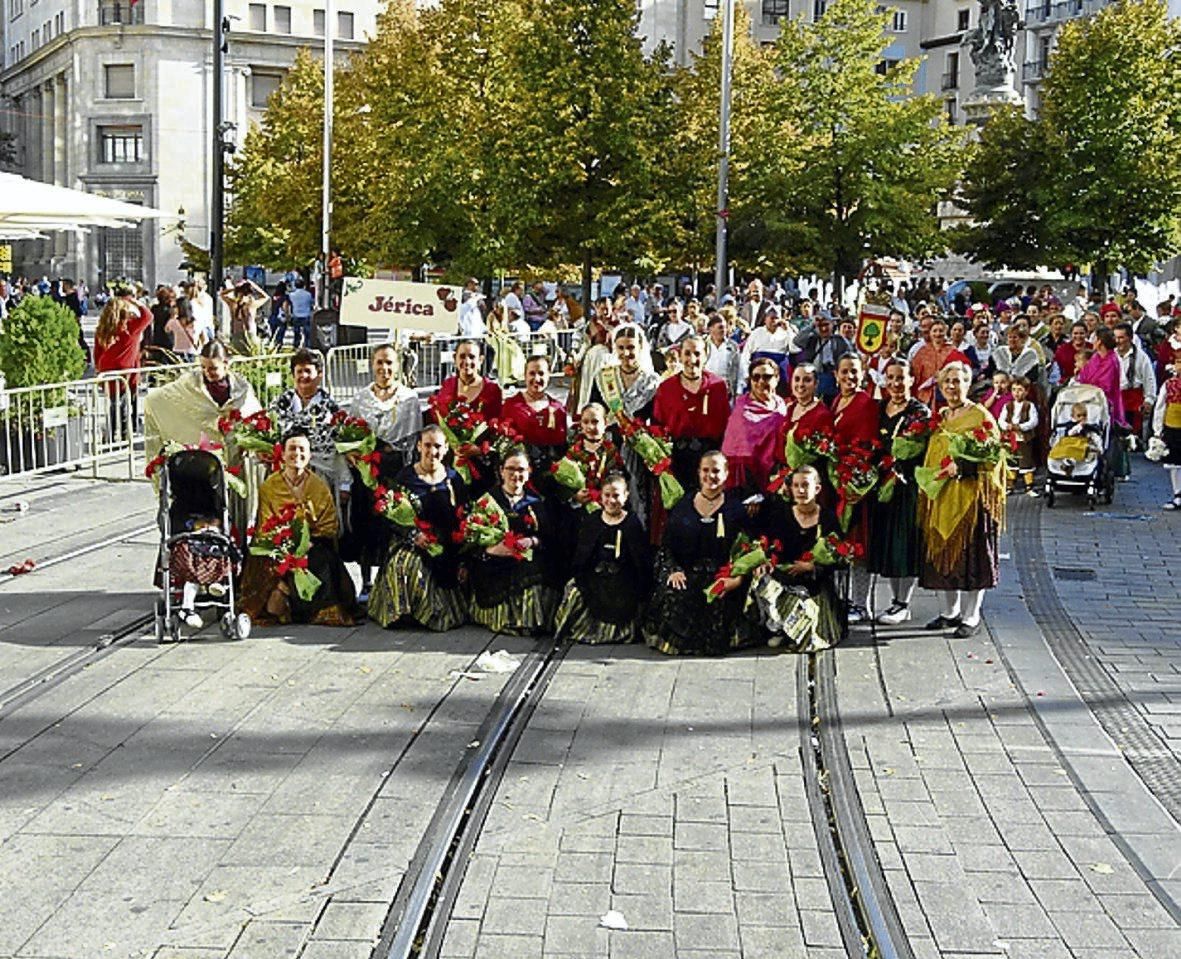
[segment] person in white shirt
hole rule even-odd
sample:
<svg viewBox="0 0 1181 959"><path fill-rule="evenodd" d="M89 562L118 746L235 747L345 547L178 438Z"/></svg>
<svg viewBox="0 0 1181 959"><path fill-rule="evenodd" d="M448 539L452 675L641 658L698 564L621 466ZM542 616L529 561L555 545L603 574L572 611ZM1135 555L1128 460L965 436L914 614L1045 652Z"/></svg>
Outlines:
<svg viewBox="0 0 1181 959"><path fill-rule="evenodd" d="M484 299L483 295L473 289L464 289L458 317L459 335L465 338L474 338L483 337L486 332L486 326L481 309Z"/></svg>
<svg viewBox="0 0 1181 959"><path fill-rule="evenodd" d="M217 338L218 330L214 320L214 303L212 298L206 291L206 284L204 279L197 277L192 284L189 300L194 320L194 327L199 335L204 335L206 341L211 341Z"/></svg>
<svg viewBox="0 0 1181 959"><path fill-rule="evenodd" d="M502 297L500 306L508 320L510 330L515 320L524 318L524 309L521 297L523 286L522 282L518 281L511 285L510 289Z"/></svg>
<svg viewBox="0 0 1181 959"><path fill-rule="evenodd" d="M726 312L733 311L733 307L728 307L710 317L706 345L707 356L703 369L718 376L724 381L731 396L737 394L740 363L739 346L729 337Z"/></svg>
<svg viewBox="0 0 1181 959"><path fill-rule="evenodd" d="M1157 392L1156 372L1151 358L1146 350L1137 345L1133 325L1129 322L1122 322L1113 329L1116 342L1114 353L1120 366L1120 385L1125 413L1133 437L1142 438L1144 422L1151 422L1153 405Z"/></svg>
<svg viewBox="0 0 1181 959"><path fill-rule="evenodd" d="M751 361L761 356L770 358L778 365L786 359L797 335L796 329L781 316L779 308L767 303L762 312L763 322L761 326L753 329L742 348L739 375L739 391L745 390Z"/></svg>
<svg viewBox="0 0 1181 959"><path fill-rule="evenodd" d="M642 326L645 321L645 297L639 284L635 284L630 287L630 296L625 300L624 307L631 316L631 320L634 324Z"/></svg>

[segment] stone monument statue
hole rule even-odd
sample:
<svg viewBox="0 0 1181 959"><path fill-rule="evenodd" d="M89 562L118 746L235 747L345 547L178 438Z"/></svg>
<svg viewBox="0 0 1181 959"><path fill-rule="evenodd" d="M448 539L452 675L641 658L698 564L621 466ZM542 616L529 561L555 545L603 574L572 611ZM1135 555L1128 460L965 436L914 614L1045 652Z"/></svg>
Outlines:
<svg viewBox="0 0 1181 959"><path fill-rule="evenodd" d="M1015 50L1021 22L1019 9L1016 0L981 0L977 26L965 33L962 42L967 47L975 69L975 83L971 95L964 105L966 111L974 122L983 122L991 110L998 105L1019 103L1021 98L1016 89L1016 59Z"/></svg>

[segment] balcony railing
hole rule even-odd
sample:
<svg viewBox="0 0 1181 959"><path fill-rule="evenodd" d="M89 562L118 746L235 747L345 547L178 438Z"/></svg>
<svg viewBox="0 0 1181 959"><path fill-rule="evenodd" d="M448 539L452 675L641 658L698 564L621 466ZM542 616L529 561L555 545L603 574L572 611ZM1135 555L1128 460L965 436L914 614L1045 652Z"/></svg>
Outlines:
<svg viewBox="0 0 1181 959"><path fill-rule="evenodd" d="M133 4L125 0L112 1L98 3L98 25L140 25L144 23L144 0Z"/></svg>
<svg viewBox="0 0 1181 959"><path fill-rule="evenodd" d="M1046 74L1048 66L1047 61L1039 59L1024 62L1024 70L1023 74L1025 82L1030 82L1042 79Z"/></svg>
<svg viewBox="0 0 1181 959"><path fill-rule="evenodd" d="M950 90L957 89L959 85L958 71L956 72L946 72L941 75L941 90L945 91Z"/></svg>
<svg viewBox="0 0 1181 959"><path fill-rule="evenodd" d="M1054 23L1094 12L1106 5L1107 0L1036 0L1027 4L1025 18L1027 25L1035 27L1044 24Z"/></svg>

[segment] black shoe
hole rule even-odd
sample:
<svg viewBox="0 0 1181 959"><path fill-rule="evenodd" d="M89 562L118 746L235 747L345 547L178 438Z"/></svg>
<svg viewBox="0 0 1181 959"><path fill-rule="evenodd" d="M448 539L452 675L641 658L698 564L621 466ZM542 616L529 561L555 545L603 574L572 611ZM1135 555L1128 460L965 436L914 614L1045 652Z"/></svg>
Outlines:
<svg viewBox="0 0 1181 959"><path fill-rule="evenodd" d="M981 629L981 621L973 625L969 625L961 623L954 631L953 636L957 638L967 638L975 635L979 633Z"/></svg>
<svg viewBox="0 0 1181 959"><path fill-rule="evenodd" d="M953 628L959 626L961 621L959 617L954 617L950 618L939 615L925 625L925 629L930 630L940 630Z"/></svg>

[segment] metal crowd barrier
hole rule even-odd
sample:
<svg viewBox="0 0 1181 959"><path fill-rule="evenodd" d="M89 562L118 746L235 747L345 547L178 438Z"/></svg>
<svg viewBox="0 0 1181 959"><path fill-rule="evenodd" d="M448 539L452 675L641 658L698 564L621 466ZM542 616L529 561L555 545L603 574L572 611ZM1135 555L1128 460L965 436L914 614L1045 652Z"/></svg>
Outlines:
<svg viewBox="0 0 1181 959"><path fill-rule="evenodd" d="M143 399L148 391L197 368L195 363L148 366L100 374L89 379L0 391L0 477L30 474L56 468L90 468L97 477L99 464L126 461L129 479L142 477ZM403 341L403 379L425 398L454 373L454 350L463 339L478 339L483 345L483 375L496 375L492 352L482 337L432 336ZM331 348L326 355L324 385L344 407L371 381L370 365L373 343ZM275 355L230 357L231 369L249 379L261 404L268 406L290 383L290 352ZM574 346L574 330L564 330L553 333L532 333L518 339L525 355L549 355L555 378L560 378Z"/></svg>
<svg viewBox="0 0 1181 959"><path fill-rule="evenodd" d="M125 458L130 477L133 467L136 437L133 394L126 376L108 374L94 379L9 389L0 394L0 476L25 475L53 468L91 468L96 477L100 463Z"/></svg>

